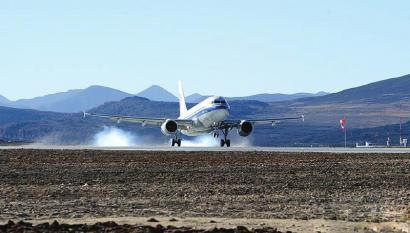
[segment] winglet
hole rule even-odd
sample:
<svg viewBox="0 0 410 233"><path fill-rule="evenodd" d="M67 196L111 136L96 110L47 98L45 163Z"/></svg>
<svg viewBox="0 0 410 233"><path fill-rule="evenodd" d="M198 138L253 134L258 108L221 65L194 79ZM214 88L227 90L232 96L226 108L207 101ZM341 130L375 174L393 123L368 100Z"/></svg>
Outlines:
<svg viewBox="0 0 410 233"><path fill-rule="evenodd" d="M179 100L180 112L180 116L184 116L187 112L187 108L186 105L184 92L183 87L181 79L178 83L179 85Z"/></svg>
<svg viewBox="0 0 410 233"><path fill-rule="evenodd" d="M305 122L305 116L303 115L301 115L302 122Z"/></svg>

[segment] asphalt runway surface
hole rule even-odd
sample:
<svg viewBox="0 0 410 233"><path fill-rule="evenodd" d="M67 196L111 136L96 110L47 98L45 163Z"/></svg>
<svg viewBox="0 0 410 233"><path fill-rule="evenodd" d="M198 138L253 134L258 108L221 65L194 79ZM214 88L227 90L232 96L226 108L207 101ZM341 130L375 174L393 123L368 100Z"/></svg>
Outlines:
<svg viewBox="0 0 410 233"><path fill-rule="evenodd" d="M183 147L157 146L142 146L120 147L100 147L81 145L69 146L34 144L28 144L30 145L8 146L0 146L0 149L28 149L51 150L101 150L116 151L114 150L123 151L166 151L179 152L177 151L196 152L206 151L215 152L230 152L228 151L237 152L293 152L298 153L302 152L321 153L374 153L387 154L406 153L410 153L410 148L396 147L389 148L385 147L367 147L369 148L362 147L356 148L348 147L350 148L336 147L251 147L236 147L234 146L229 148L213 147Z"/></svg>

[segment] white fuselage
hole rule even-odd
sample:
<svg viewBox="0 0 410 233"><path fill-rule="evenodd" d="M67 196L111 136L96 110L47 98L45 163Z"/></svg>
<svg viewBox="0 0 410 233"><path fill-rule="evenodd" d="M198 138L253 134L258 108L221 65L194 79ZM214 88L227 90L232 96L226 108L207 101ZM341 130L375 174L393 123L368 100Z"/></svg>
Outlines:
<svg viewBox="0 0 410 233"><path fill-rule="evenodd" d="M192 128L190 128L187 130L181 130L181 133L188 136L196 136L209 133L215 130L215 128L229 116L229 112L230 108L229 105L223 97L214 96L208 98L190 109L183 115L180 116L179 119L189 120L193 120L194 123Z"/></svg>

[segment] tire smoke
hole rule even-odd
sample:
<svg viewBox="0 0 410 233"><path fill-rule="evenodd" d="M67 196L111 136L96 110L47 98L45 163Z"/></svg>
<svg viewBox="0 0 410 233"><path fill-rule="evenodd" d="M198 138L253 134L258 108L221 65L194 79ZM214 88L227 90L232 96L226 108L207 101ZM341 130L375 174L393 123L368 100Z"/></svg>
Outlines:
<svg viewBox="0 0 410 233"><path fill-rule="evenodd" d="M128 132L119 128L111 126L104 126L103 130L95 135L94 136L92 141L92 145L96 147L125 147L148 146L163 146L168 147L171 143L171 139L167 144L167 137L161 138L155 137L151 137L148 135L138 135L134 133ZM183 147L220 147L220 138L215 138L211 135L204 135L202 136L183 138L181 145ZM236 136L232 136L233 143L233 147L247 147L252 145L248 138L244 138Z"/></svg>
<svg viewBox="0 0 410 233"><path fill-rule="evenodd" d="M214 138L210 135L205 135L207 136L200 136L193 138L191 139L193 140L183 140L181 146L184 147L218 147L219 145L219 140Z"/></svg>
<svg viewBox="0 0 410 233"><path fill-rule="evenodd" d="M107 127L105 126L103 130L95 135L93 145L99 147L123 147L138 146L138 136L115 127Z"/></svg>

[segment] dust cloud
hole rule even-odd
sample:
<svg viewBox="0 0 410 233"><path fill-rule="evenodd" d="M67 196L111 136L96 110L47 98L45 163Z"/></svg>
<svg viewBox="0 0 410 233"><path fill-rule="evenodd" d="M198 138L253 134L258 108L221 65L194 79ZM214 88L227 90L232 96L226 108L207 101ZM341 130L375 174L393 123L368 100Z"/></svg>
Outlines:
<svg viewBox="0 0 410 233"><path fill-rule="evenodd" d="M99 147L124 147L137 146L141 145L141 143L138 136L134 134L120 129L115 127L104 127L104 128L101 132L97 133L94 137L93 145Z"/></svg>

